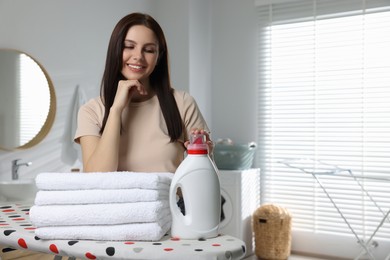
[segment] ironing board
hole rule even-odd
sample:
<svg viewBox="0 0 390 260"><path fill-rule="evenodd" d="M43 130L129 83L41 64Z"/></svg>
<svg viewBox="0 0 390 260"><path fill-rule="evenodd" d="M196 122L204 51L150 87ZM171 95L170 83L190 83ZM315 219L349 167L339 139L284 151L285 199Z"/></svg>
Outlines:
<svg viewBox="0 0 390 260"><path fill-rule="evenodd" d="M9 250L18 249L23 249L51 254L55 260L60 259L64 256L85 259L187 259L242 259L245 255L246 248L244 242L234 237L226 235L221 235L215 238L194 240L184 240L173 238L167 234L159 241L152 242L136 241L102 241L80 240L42 240L35 236L34 232L35 228L29 221L29 210L32 205L32 202L22 202L18 203L8 202L0 202L0 244L9 248Z"/></svg>
<svg viewBox="0 0 390 260"><path fill-rule="evenodd" d="M356 260L360 259L363 255L367 255L370 260L376 260L375 256L372 254L372 250L376 245L373 239L376 234L386 221L390 222L390 208L387 212L382 208L379 205L361 183L360 179L369 179L381 181L390 181L390 178L377 177L373 176L360 176L356 175L349 169L342 168L335 165L325 163L318 160L308 159L286 159L279 162L291 168L299 169L301 171L312 175L333 205L355 237L362 248L359 254L353 259ZM319 177L322 175L329 175L352 178L370 200L381 213L382 217L376 228L367 241L361 239L341 210ZM384 260L390 260L390 253L389 253Z"/></svg>

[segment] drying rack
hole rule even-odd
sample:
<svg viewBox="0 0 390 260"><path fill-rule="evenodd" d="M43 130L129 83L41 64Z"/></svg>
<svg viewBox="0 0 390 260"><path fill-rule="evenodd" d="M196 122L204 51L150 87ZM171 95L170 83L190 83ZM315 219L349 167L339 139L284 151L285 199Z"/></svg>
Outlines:
<svg viewBox="0 0 390 260"><path fill-rule="evenodd" d="M279 162L291 168L298 169L305 173L311 174L331 202L359 243L362 248L359 254L353 260L357 260L366 254L370 260L376 260L376 259L372 252L372 248L376 248L377 244L373 239L376 234L386 221L390 222L390 208L387 212L382 209L360 182L359 179L369 179L383 181L390 181L390 179L381 177L369 176L361 176L353 174L352 170L339 167L336 165L328 164L318 160L308 159L286 159ZM361 239L347 219L321 181L319 177L322 175L331 175L343 177L351 177L360 187L365 194L383 215L382 219L367 241ZM389 253L384 260L390 260L390 253Z"/></svg>

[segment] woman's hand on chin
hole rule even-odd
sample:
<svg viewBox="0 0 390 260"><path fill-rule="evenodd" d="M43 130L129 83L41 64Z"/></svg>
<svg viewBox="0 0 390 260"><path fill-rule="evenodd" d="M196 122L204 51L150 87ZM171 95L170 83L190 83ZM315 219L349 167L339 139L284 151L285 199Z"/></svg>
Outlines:
<svg viewBox="0 0 390 260"><path fill-rule="evenodd" d="M132 98L136 95L146 96L148 93L144 85L138 80L120 80L118 84L118 86L114 101L112 107L116 108L121 111L126 107Z"/></svg>

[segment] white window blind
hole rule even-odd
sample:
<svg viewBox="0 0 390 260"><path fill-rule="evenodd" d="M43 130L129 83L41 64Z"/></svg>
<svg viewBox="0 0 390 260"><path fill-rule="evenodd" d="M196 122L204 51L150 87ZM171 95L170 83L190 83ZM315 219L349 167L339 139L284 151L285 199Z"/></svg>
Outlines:
<svg viewBox="0 0 390 260"><path fill-rule="evenodd" d="M383 224L376 232L371 245L376 246L366 258L385 259L390 252L390 220L383 215L390 210L390 0L321 0L267 1L258 0L258 7L258 141L261 148L257 153L256 161L262 170L262 203L273 203L286 207L293 215L293 231L292 250L301 252L351 258L357 257L362 252L357 237L367 242L383 220ZM307 169L313 169L317 161L348 169L357 177L357 181L347 173L316 175L323 186L310 174L282 163L280 161L302 159ZM326 193L333 199L333 204Z"/></svg>
<svg viewBox="0 0 390 260"><path fill-rule="evenodd" d="M20 105L19 109L20 131L19 140L18 144L22 145L27 143L33 139L43 126L48 116L50 104L50 94L48 82L37 63L31 58L25 54L20 54L20 60L19 83L20 87L19 91ZM36 93L39 93L39 106L34 98ZM44 113L39 113L40 110Z"/></svg>

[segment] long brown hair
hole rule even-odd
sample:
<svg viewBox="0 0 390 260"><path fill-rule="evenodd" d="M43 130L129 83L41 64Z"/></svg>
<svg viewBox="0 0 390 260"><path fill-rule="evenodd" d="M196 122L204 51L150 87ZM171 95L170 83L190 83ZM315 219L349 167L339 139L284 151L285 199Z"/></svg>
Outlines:
<svg viewBox="0 0 390 260"><path fill-rule="evenodd" d="M171 86L170 80L168 58L168 50L164 34L160 26L150 15L139 13L132 13L122 18L115 27L111 35L107 52L106 62L101 85L100 94L102 100L105 107L105 111L100 134L103 133L108 117L112 105L116 94L119 81L125 79L121 73L124 42L127 33L130 28L135 25L143 25L152 30L156 35L159 45L159 53L158 62L154 70L149 77L150 85L152 89L157 95L162 113L166 123L171 142L178 140L182 134L183 130L183 123L173 94L174 90Z"/></svg>

